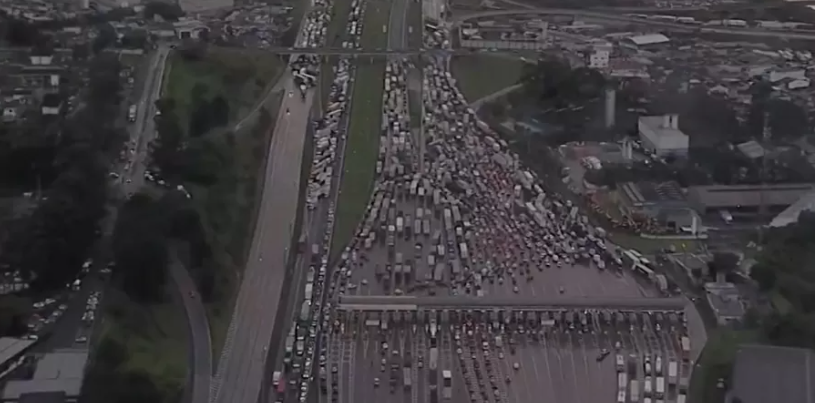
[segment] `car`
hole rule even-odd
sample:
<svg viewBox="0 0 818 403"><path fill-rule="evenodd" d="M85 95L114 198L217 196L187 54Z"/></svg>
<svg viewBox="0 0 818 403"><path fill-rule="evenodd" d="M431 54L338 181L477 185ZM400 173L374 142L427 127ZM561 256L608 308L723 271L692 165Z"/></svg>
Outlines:
<svg viewBox="0 0 818 403"><path fill-rule="evenodd" d="M84 343L88 340L86 336L80 336L75 339L75 342L80 343Z"/></svg>
<svg viewBox="0 0 818 403"><path fill-rule="evenodd" d="M189 292L189 297L191 298L195 298L195 293L192 291Z"/></svg>
<svg viewBox="0 0 818 403"><path fill-rule="evenodd" d="M286 110L286 114L289 115L290 115L290 111L288 107Z"/></svg>
<svg viewBox="0 0 818 403"><path fill-rule="evenodd" d="M289 91L288 94L289 97L292 97L293 96L293 92L291 91Z"/></svg>

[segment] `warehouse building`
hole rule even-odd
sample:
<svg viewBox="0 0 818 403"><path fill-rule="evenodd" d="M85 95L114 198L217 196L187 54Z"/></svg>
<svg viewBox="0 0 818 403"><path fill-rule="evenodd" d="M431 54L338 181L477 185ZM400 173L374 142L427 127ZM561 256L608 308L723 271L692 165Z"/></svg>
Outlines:
<svg viewBox="0 0 818 403"><path fill-rule="evenodd" d="M662 45L666 44L671 41L667 36L660 34L649 34L645 35L638 35L629 37L625 39L622 43L622 45L628 47L637 49L641 49L648 48L658 45Z"/></svg>
<svg viewBox="0 0 818 403"><path fill-rule="evenodd" d="M675 156L678 157L686 157L689 149L689 136L679 129L679 116L676 114L667 114L662 116L643 116L638 118L638 134L644 148L649 151L661 157Z"/></svg>
<svg viewBox="0 0 818 403"><path fill-rule="evenodd" d="M696 208L700 213L713 212L724 209L733 212L757 212L762 205L770 211L781 211L794 204L807 194L814 191L814 185L810 183L802 184L739 185L718 185L689 187L688 192L688 198L692 206Z"/></svg>
<svg viewBox="0 0 818 403"><path fill-rule="evenodd" d="M0 378L15 368L19 364L26 353L33 345L34 341L8 337L0 338Z"/></svg>
<svg viewBox="0 0 818 403"><path fill-rule="evenodd" d="M28 401L42 401L77 402L79 398L86 364L88 359L88 349L79 350L67 349L45 354L38 360L32 378L23 380L11 380L7 382L2 393L2 403L20 403Z"/></svg>

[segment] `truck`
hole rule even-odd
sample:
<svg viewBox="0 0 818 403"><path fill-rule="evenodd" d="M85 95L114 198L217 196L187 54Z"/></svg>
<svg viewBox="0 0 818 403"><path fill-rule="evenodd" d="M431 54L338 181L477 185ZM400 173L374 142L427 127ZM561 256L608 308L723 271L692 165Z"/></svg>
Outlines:
<svg viewBox="0 0 818 403"><path fill-rule="evenodd" d="M437 347L432 347L429 351L429 367L430 371L436 371L437 367L438 355L438 351Z"/></svg>
<svg viewBox="0 0 818 403"><path fill-rule="evenodd" d="M411 372L410 368L404 366L403 371L403 381L404 387L406 390L410 390L412 386Z"/></svg>
<svg viewBox="0 0 818 403"><path fill-rule="evenodd" d="M669 384L672 385L676 384L678 375L678 362L674 360L670 360L668 366L668 371L667 375Z"/></svg>
<svg viewBox="0 0 818 403"><path fill-rule="evenodd" d="M687 363L690 359L690 341L688 337L683 335L680 339L681 350L682 354L682 359Z"/></svg>
<svg viewBox="0 0 818 403"><path fill-rule="evenodd" d="M645 377L644 386L644 391L645 395L649 396L653 394L653 379L650 375Z"/></svg>
<svg viewBox="0 0 818 403"><path fill-rule="evenodd" d="M617 394L617 403L626 403L626 392L622 390L619 390Z"/></svg>
<svg viewBox="0 0 818 403"><path fill-rule="evenodd" d="M616 368L617 371L620 372L624 371L624 356L621 354L617 354L615 358L615 362Z"/></svg>
<svg viewBox="0 0 818 403"><path fill-rule="evenodd" d="M658 399L662 399L664 398L665 390L665 381L664 377L660 376L656 378L656 384L655 397Z"/></svg>
<svg viewBox="0 0 818 403"><path fill-rule="evenodd" d="M630 381L630 403L639 403L640 392L639 388L639 384L638 380L635 379Z"/></svg>
<svg viewBox="0 0 818 403"><path fill-rule="evenodd" d="M627 389L628 383L628 379L626 374L622 372L621 372L619 373L618 374L618 380L617 385L619 390L623 391Z"/></svg>
<svg viewBox="0 0 818 403"><path fill-rule="evenodd" d="M132 123L136 121L137 110L137 106L135 105L130 105L128 112L128 121Z"/></svg>
<svg viewBox="0 0 818 403"><path fill-rule="evenodd" d="M627 371L628 375L632 378L636 376L636 357L632 355L631 355L628 360L627 365Z"/></svg>

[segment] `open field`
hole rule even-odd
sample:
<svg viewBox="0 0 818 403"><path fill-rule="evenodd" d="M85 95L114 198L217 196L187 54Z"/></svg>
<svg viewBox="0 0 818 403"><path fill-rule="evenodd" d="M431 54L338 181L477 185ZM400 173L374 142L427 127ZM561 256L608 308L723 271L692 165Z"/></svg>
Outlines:
<svg viewBox="0 0 818 403"><path fill-rule="evenodd" d="M355 81L352 91L350 119L344 167L337 208L336 226L333 235L331 256L335 257L346 245L351 237L369 202L372 191L378 152L385 68L385 60L377 59L356 61ZM389 15L389 3L379 1L369 3L365 11L364 25L361 41L363 47L386 47L387 37L383 30Z"/></svg>
<svg viewBox="0 0 818 403"><path fill-rule="evenodd" d="M456 56L452 58L451 69L453 76L457 80L459 89L470 103L483 97L517 84L523 71L524 62L512 57L508 57L484 55L477 55L473 56Z"/></svg>
<svg viewBox="0 0 818 403"><path fill-rule="evenodd" d="M169 60L170 65L166 72L162 97L174 100L176 113L180 118L183 128L187 128L189 117L193 111L193 91L197 86L205 92L199 95L204 99L211 99L219 95L223 96L230 105L230 121L245 115L269 85L273 85L283 71L284 65L277 56L260 52L250 52L243 50L211 48L199 59L184 58L179 52L173 53Z"/></svg>
<svg viewBox="0 0 818 403"><path fill-rule="evenodd" d="M217 171L215 179L212 183L186 183L185 187L191 192L194 206L199 213L212 254L203 264L210 267L204 270L213 272L215 288L214 295L207 305L214 355L218 356L231 318L233 296L247 253L247 245L253 229L257 195L260 190L259 178L263 168L272 120L280 102L280 93L264 106L271 114L257 120L256 124L245 125L237 132L219 127L198 138L212 148L210 158L203 158L200 163L219 163L218 167L201 167L207 171ZM263 53L229 49L211 48L200 60L188 60L177 54L171 57L162 97L172 99L182 127L187 128L193 108L191 99L196 85L205 89L204 99L222 95L230 107L229 118L231 122L243 118L280 77L285 66L276 56Z"/></svg>

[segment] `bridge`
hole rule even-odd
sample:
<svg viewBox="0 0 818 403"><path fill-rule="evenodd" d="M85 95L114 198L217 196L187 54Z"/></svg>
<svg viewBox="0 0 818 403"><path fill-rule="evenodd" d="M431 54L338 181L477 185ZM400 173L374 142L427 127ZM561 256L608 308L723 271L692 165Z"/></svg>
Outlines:
<svg viewBox="0 0 818 403"><path fill-rule="evenodd" d="M273 53L282 54L311 55L341 56L366 57L397 56L418 56L423 55L434 56L457 55L469 55L481 53L516 54L530 54L533 52L539 52L542 50L530 49L501 49L496 50L482 49L467 49L463 48L459 49L350 49L334 47L308 48L282 47L271 47L264 49Z"/></svg>
<svg viewBox="0 0 818 403"><path fill-rule="evenodd" d="M529 311L599 310L644 311L670 312L683 311L688 301L683 298L615 298L593 297L558 297L542 298L466 297L462 296L452 297L448 296L434 297L392 296L342 296L339 300L338 310L347 311L410 311L433 310L468 310L511 309Z"/></svg>

